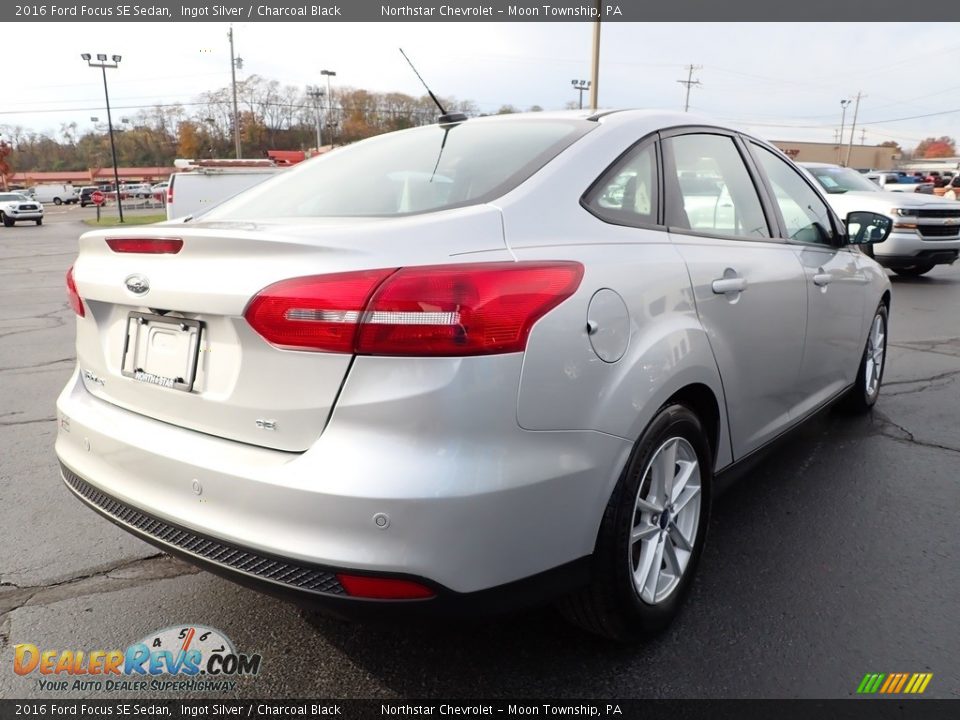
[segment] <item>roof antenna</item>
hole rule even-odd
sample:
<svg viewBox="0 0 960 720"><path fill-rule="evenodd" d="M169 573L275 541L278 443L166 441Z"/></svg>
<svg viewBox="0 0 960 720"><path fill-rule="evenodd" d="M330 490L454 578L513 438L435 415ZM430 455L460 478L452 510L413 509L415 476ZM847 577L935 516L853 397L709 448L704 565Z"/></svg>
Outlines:
<svg viewBox="0 0 960 720"><path fill-rule="evenodd" d="M402 48L398 48L426 90L429 96L439 109L441 114L438 119L439 125L453 125L458 124L467 120L467 116L463 113L448 113L438 99L430 89L411 61Z"/></svg>

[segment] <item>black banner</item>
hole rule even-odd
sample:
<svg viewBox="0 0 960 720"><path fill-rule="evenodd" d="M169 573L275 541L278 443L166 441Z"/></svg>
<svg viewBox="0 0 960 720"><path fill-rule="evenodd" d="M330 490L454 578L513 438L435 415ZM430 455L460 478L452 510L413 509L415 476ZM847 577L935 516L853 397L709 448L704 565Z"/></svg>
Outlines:
<svg viewBox="0 0 960 720"><path fill-rule="evenodd" d="M785 22L809 21L854 22L903 21L910 22L960 19L960 3L905 3L900 0L807 0L803 2L770 2L766 0L724 0L717 2L702 0L675 0L655 3L632 0L461 0L411 0L407 2L392 0L274 0L260 2L245 0L37 0L33 2L0 2L0 22L94 21L193 22L255 22L283 21L308 22L431 22L580 22L596 20L607 22L707 21L714 22L766 21Z"/></svg>
<svg viewBox="0 0 960 720"><path fill-rule="evenodd" d="M409 717L452 718L508 717L515 718L642 718L646 720L834 720L926 720L955 719L960 716L960 701L944 700L760 700L465 700L252 700L170 701L89 699L85 700L32 701L0 700L0 720L16 718L112 718L123 717L189 719L204 717L269 719L284 718L402 718Z"/></svg>

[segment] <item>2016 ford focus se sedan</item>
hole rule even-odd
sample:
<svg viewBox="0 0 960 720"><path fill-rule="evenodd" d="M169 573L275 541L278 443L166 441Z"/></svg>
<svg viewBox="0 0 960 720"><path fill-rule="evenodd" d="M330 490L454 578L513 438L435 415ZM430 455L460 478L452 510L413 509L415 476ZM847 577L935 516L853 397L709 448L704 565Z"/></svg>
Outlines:
<svg viewBox="0 0 960 720"><path fill-rule="evenodd" d="M876 402L883 374L890 289L885 274L859 247L885 239L891 221L868 212L837 218L810 177L765 142L679 114L625 111L459 119L366 140L312 160L184 223L85 233L66 285L77 320L77 369L59 398L57 451L65 483L79 499L139 537L243 583L296 596L343 614L497 609L560 597L567 615L593 631L623 639L664 628L688 590L704 544L714 479L835 399L864 411Z"/></svg>

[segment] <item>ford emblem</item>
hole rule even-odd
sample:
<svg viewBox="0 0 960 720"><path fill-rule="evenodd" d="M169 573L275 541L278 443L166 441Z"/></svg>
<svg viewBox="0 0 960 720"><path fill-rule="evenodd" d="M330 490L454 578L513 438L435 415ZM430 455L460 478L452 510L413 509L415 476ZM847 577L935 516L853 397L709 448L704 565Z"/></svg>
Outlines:
<svg viewBox="0 0 960 720"><path fill-rule="evenodd" d="M126 288L132 293L138 295L145 295L150 289L149 281L144 275L135 274L127 277L125 281Z"/></svg>

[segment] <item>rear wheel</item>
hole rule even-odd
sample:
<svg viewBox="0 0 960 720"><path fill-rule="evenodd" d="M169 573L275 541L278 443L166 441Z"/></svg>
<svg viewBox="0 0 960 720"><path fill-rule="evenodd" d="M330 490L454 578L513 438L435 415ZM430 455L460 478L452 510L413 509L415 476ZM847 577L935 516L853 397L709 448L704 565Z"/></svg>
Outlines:
<svg viewBox="0 0 960 720"><path fill-rule="evenodd" d="M918 277L923 275L933 269L934 265L930 264L921 264L923 265L918 265L907 268L894 268L894 272L900 276L909 277Z"/></svg>
<svg viewBox="0 0 960 720"><path fill-rule="evenodd" d="M63 201L59 197L55 197L53 201L55 205L59 206L62 205Z"/></svg>
<svg viewBox="0 0 960 720"><path fill-rule="evenodd" d="M885 367L888 315L887 306L881 302L871 323L866 345L861 361L856 381L846 399L846 407L852 411L861 413L869 411L875 404L878 399Z"/></svg>
<svg viewBox="0 0 960 720"><path fill-rule="evenodd" d="M662 407L636 444L632 458L613 493L604 514L593 559L592 585L561 603L561 610L569 620L592 632L623 641L645 637L664 629L677 613L690 586L704 544L709 514L712 458L707 437L697 416L682 404Z"/></svg>

